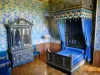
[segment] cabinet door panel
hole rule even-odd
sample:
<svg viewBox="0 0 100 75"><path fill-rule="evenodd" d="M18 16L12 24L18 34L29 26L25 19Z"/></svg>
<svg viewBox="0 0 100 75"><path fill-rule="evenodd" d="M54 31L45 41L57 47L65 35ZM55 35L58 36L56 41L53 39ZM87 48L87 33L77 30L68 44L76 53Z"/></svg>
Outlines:
<svg viewBox="0 0 100 75"><path fill-rule="evenodd" d="M16 56L16 53L14 52L12 52L12 58L13 56L12 61L14 63L18 62L17 61Z"/></svg>
<svg viewBox="0 0 100 75"><path fill-rule="evenodd" d="M23 39L22 38L23 44L24 47L28 47L30 44L30 33L29 28L24 28L26 29L21 29L23 30L22 33L22 37Z"/></svg>
<svg viewBox="0 0 100 75"><path fill-rule="evenodd" d="M21 29L16 28L15 30L14 28L14 44L15 48L21 47Z"/></svg>

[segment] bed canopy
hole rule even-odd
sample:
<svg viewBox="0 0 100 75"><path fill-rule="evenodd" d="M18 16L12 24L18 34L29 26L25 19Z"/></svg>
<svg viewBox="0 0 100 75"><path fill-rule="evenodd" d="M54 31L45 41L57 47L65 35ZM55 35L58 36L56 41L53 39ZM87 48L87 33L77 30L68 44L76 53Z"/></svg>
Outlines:
<svg viewBox="0 0 100 75"><path fill-rule="evenodd" d="M68 11L66 12L62 12L54 13L57 23L58 30L60 35L60 38L62 42L62 50L65 50L67 46L68 47L73 47L85 49L85 57L89 62L91 59L91 54L90 45L91 41L92 25L92 11L91 11L81 8L82 9L77 9ZM68 30L68 26L70 26L69 33Z"/></svg>

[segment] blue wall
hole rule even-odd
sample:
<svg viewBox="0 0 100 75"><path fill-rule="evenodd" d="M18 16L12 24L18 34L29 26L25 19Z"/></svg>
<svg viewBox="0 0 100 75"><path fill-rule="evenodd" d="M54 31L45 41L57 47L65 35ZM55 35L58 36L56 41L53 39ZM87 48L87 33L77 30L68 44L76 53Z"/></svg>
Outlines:
<svg viewBox="0 0 100 75"><path fill-rule="evenodd" d="M32 32L32 44L37 44L42 43L44 42L42 38L42 36L49 34L48 25L47 15L48 17L49 15L49 4L44 2L42 2L38 0L0 0L0 51L4 51L7 50L7 45L8 47L7 40L7 35L6 30L4 26L4 23L6 23L9 21L7 20L14 21L14 19L19 18L23 18L30 21L33 21L34 24Z"/></svg>
<svg viewBox="0 0 100 75"><path fill-rule="evenodd" d="M7 50L7 45L8 47L7 40L6 30L3 25L0 25L0 51L3 51Z"/></svg>
<svg viewBox="0 0 100 75"><path fill-rule="evenodd" d="M95 37L95 49L93 50L100 50L100 0L97 0L97 5L96 18L96 27L95 30L96 28L95 32L96 30Z"/></svg>

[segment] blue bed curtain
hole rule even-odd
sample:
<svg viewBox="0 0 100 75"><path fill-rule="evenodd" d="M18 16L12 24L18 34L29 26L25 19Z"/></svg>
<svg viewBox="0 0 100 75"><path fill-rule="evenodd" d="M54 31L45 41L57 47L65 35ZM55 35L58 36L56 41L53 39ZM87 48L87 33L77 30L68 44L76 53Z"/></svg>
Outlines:
<svg viewBox="0 0 100 75"><path fill-rule="evenodd" d="M85 57L87 60L88 61L92 60L91 59L91 51L90 47L91 41L92 27L92 19L90 18L82 18L82 24L83 32L85 39L86 45L87 47L85 53Z"/></svg>
<svg viewBox="0 0 100 75"><path fill-rule="evenodd" d="M60 38L62 42L62 50L64 50L66 46L65 45L66 41L65 43L65 35L66 23L66 19L58 19L57 22L58 31L60 35Z"/></svg>

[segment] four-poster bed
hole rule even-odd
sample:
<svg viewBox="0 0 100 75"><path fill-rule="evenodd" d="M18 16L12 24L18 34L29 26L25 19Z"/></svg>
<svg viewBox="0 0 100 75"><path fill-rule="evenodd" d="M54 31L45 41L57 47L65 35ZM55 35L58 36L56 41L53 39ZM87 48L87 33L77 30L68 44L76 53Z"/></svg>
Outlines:
<svg viewBox="0 0 100 75"><path fill-rule="evenodd" d="M60 36L60 38L62 42L62 47L61 51L57 52L52 52L49 50L47 50L47 63L48 65L60 70L66 73L71 74L76 70L82 65L86 62L84 61L90 61L91 59L90 46L91 40L92 24L92 12L88 10L84 9L75 9L77 10L66 11L68 12L63 12L55 13L55 16L57 21L57 25Z"/></svg>

